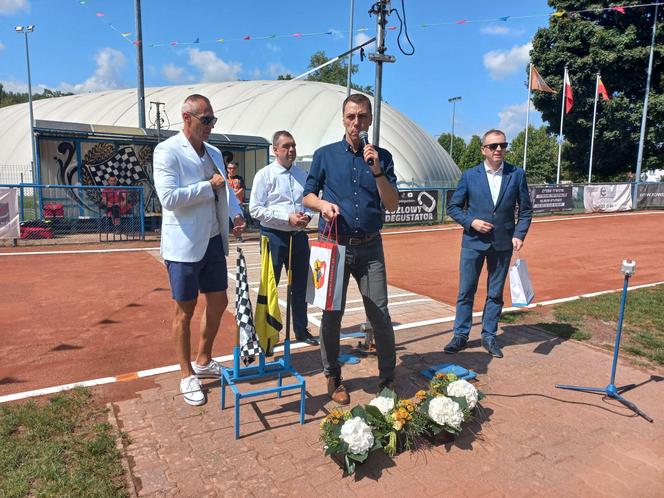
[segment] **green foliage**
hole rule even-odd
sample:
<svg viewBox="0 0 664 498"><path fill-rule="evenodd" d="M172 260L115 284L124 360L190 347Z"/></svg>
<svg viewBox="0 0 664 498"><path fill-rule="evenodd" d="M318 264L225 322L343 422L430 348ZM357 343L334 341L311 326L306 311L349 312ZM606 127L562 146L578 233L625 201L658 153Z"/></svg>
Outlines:
<svg viewBox="0 0 664 498"><path fill-rule="evenodd" d="M23 93L17 92L5 92L2 84L0 82L0 107L10 106L15 104L24 103L29 101L29 97L27 92ZM56 90L44 89L42 93L33 94L33 100L37 100L62 96L73 95L72 93L63 92Z"/></svg>
<svg viewBox="0 0 664 498"><path fill-rule="evenodd" d="M579 180L587 176L589 158L596 73L601 72L603 82L612 96L610 101L599 100L598 104L593 165L594 178L608 180L625 177L626 172L635 170L651 37L654 7L627 9L624 14L613 11L594 12L593 8L604 8L610 3L604 0L549 0L549 5L559 11L585 10L579 14L551 16L549 27L538 30L533 40L531 60L551 87L559 91L554 94L533 91L533 101L552 133L558 133L560 122L560 110L564 68L567 64L574 96L574 107L565 118L564 133L569 146L563 147L564 170L563 179ZM664 65L661 55L664 50L664 30L658 25L648 116L643 169L660 167L664 154L664 80L661 76ZM658 24L664 20L664 9L659 9Z"/></svg>
<svg viewBox="0 0 664 498"><path fill-rule="evenodd" d="M462 171L471 168L484 161L484 158L481 152L481 138L477 135L473 135L461 158L461 161L458 165Z"/></svg>
<svg viewBox="0 0 664 498"><path fill-rule="evenodd" d="M106 423L104 409L95 404L88 390L80 388L70 392L54 396L44 404L38 404L32 401L0 408L0 496L14 497L27 496L59 497L64 496L91 496L118 497L125 496L121 455L116 448L116 435L110 425Z"/></svg>
<svg viewBox="0 0 664 498"><path fill-rule="evenodd" d="M528 139L528 153L526 171L527 179L530 184L542 184L554 182L556 178L557 156L557 143L556 136L550 133L545 126L536 128L529 124ZM517 166L522 166L525 143L525 130L523 130L513 139L508 150L505 157L506 161Z"/></svg>
<svg viewBox="0 0 664 498"><path fill-rule="evenodd" d="M330 83L345 87L347 84L348 63L340 60L326 66L311 74L306 79L309 81L316 81ZM311 56L308 68L312 69L321 65L330 60L326 55L324 51L318 51ZM373 89L371 85L364 86L358 85L351 82L351 87L356 90L373 96ZM288 73L277 76L277 80L289 80L294 77ZM359 70L358 64L353 64L351 68L351 74L356 74Z"/></svg>
<svg viewBox="0 0 664 498"><path fill-rule="evenodd" d="M452 158L455 163L460 166L462 157L467 147L464 139L458 136L454 136L452 151ZM438 143L450 154L451 133L443 133L438 138Z"/></svg>

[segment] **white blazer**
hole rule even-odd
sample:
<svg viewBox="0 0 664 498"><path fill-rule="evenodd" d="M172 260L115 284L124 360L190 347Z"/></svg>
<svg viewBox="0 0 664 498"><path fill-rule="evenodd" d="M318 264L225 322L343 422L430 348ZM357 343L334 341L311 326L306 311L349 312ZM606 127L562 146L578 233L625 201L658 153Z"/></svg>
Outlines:
<svg viewBox="0 0 664 498"><path fill-rule="evenodd" d="M154 183L162 208L161 256L166 260L181 262L198 262L203 258L209 241L213 221L211 203L215 203L214 189L202 168L199 156L182 131L176 135L157 145L153 154ZM226 186L217 192L216 213L225 254L228 255L228 219L243 214L233 191ZM204 142L206 150L221 175L226 179L221 152L215 147Z"/></svg>

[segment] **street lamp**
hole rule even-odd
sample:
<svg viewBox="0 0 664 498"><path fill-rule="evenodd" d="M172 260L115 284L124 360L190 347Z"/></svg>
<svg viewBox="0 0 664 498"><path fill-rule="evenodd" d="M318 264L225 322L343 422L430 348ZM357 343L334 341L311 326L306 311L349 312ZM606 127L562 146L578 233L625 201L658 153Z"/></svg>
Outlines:
<svg viewBox="0 0 664 498"><path fill-rule="evenodd" d="M25 37L26 56L28 77L28 87L29 109L30 129L30 133L32 153L32 181L36 182L36 177L35 173L36 169L36 153L34 135L34 130L33 107L32 98L31 79L30 64L28 42L28 33L33 33L35 26L33 25L28 25L24 26L16 26L14 30L18 33L23 33Z"/></svg>
<svg viewBox="0 0 664 498"><path fill-rule="evenodd" d="M453 109L452 114L452 129L450 143L450 157L452 157L453 147L454 134L455 118L455 108L456 102L461 101L463 97L459 96L448 98L448 102L453 104L452 105Z"/></svg>

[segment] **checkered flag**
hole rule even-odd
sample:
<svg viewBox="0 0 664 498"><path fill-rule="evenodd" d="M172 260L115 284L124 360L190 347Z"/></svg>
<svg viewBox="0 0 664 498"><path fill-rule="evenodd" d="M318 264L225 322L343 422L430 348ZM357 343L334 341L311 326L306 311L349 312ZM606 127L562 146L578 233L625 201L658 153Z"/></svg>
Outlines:
<svg viewBox="0 0 664 498"><path fill-rule="evenodd" d="M111 158L101 163L83 165L87 169L94 185L108 185L108 179L112 176L116 177L120 186L130 186L135 184L142 180L149 180L143 169L131 146L127 146L122 148Z"/></svg>
<svg viewBox="0 0 664 498"><path fill-rule="evenodd" d="M254 326L252 306L250 301L246 262L241 250L238 248L237 266L236 275L236 319L240 334L240 356L245 366L251 364L262 351L260 347Z"/></svg>

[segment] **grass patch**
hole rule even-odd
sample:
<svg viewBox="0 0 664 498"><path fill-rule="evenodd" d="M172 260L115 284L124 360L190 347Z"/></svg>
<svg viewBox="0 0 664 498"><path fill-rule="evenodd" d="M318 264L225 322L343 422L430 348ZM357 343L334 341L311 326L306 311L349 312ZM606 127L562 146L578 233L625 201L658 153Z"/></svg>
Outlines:
<svg viewBox="0 0 664 498"><path fill-rule="evenodd" d="M528 317L529 313L528 311L514 311L510 312L505 312L500 315L499 321L506 324L514 324L522 322Z"/></svg>
<svg viewBox="0 0 664 498"><path fill-rule="evenodd" d="M78 388L71 391L53 396L44 403L28 402L0 407L0 496L9 497L37 496L44 497L79 496L102 497L125 497L123 470L121 463L122 454L116 448L116 434L106 418L105 408L96 404L88 389Z"/></svg>

